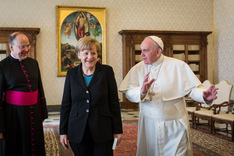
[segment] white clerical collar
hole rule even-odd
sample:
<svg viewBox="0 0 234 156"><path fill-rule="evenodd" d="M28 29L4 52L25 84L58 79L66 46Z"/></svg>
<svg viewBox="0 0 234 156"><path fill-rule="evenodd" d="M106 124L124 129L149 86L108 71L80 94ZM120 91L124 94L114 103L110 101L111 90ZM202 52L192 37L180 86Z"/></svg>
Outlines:
<svg viewBox="0 0 234 156"><path fill-rule="evenodd" d="M152 64L150 64L154 67L156 67L162 63L164 56L165 55L161 54L158 60Z"/></svg>
<svg viewBox="0 0 234 156"><path fill-rule="evenodd" d="M13 58L18 60L21 61L23 60L18 59L12 55L12 53L9 54L13 57Z"/></svg>
<svg viewBox="0 0 234 156"><path fill-rule="evenodd" d="M10 55L15 59L16 59L12 54L11 52Z"/></svg>

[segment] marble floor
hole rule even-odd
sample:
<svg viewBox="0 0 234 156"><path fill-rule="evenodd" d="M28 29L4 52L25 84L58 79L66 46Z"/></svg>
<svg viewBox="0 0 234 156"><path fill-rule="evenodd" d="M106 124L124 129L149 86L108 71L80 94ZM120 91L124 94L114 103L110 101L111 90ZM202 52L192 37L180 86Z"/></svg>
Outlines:
<svg viewBox="0 0 234 156"><path fill-rule="evenodd" d="M60 112L58 111L49 111L48 114L49 115L48 119L46 119L43 123L44 126L57 125L59 125L60 116ZM137 120L139 115L139 114L138 110L126 109L121 109L121 114L122 120Z"/></svg>

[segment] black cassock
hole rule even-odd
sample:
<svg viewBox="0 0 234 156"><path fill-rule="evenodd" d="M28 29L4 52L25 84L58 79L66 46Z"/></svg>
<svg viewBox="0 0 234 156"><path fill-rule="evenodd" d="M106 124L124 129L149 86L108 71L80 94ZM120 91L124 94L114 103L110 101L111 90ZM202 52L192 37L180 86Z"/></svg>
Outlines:
<svg viewBox="0 0 234 156"><path fill-rule="evenodd" d="M45 156L45 151L43 129L42 121L48 117L48 114L46 106L46 102L43 89L38 62L32 58L28 58L24 60L20 61L15 59L10 55L0 62L0 128L0 133L4 133L5 145L5 155L8 156Z"/></svg>

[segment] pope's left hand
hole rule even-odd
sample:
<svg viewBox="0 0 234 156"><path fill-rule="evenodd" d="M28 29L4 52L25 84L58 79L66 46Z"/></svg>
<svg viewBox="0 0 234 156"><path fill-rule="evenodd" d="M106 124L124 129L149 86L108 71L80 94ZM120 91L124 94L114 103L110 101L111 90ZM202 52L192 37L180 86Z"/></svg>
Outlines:
<svg viewBox="0 0 234 156"><path fill-rule="evenodd" d="M217 96L216 96L218 88L215 88L212 84L209 88L208 90L207 88L207 90L203 92L203 97L205 101L211 101L217 99Z"/></svg>

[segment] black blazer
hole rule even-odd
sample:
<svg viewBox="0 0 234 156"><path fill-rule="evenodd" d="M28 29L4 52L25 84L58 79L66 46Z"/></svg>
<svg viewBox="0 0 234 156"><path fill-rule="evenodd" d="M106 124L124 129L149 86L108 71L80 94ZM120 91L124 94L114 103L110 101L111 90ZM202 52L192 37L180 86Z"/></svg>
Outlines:
<svg viewBox="0 0 234 156"><path fill-rule="evenodd" d="M77 67L68 70L66 78L61 108L60 125L60 135L67 134L69 140L76 143L80 143L83 137L86 125L86 123L89 123L90 130L92 134L94 141L99 143L108 141L113 139L113 134L118 134L122 133L122 125L118 95L117 86L112 67L98 63L97 63L93 77L88 87L86 87L84 79L82 73L82 63Z"/></svg>

